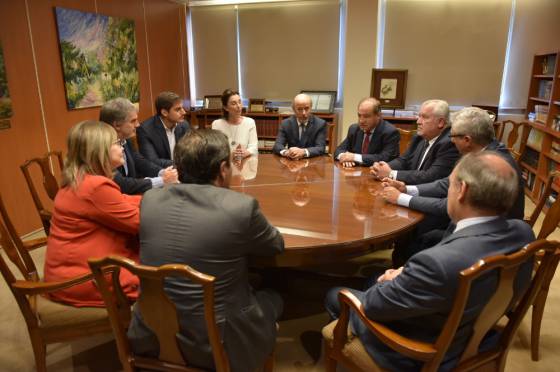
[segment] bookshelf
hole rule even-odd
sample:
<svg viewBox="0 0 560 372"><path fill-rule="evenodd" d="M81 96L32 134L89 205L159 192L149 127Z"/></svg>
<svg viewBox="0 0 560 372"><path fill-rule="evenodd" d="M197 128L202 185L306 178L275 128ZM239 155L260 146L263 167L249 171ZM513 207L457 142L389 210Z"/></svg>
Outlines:
<svg viewBox="0 0 560 372"><path fill-rule="evenodd" d="M549 174L555 170L560 170L560 51L555 51L535 55L533 60L528 97L526 115L528 122L522 138L522 144L526 140L520 161L524 179L526 195L535 202L539 199L543 192ZM555 198L560 188L560 180L553 184Z"/></svg>
<svg viewBox="0 0 560 372"><path fill-rule="evenodd" d="M278 132L278 129L282 121L292 115L288 113L257 113L244 111L243 115L251 118L255 120L259 142L259 151L264 152L271 152ZM190 112L190 123L195 128L201 128L210 127L213 121L222 117L222 112L214 110L198 110ZM315 113L314 115L335 126L333 133L336 133L336 128L337 118L336 114L327 114ZM333 144L329 143L329 139L327 137L327 146L329 147L336 145L336 138L332 140Z"/></svg>

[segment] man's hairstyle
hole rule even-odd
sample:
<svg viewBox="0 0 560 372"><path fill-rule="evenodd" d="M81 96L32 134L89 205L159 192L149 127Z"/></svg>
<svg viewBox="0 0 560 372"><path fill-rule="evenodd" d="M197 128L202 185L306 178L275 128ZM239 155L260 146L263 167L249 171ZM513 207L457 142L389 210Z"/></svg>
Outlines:
<svg viewBox="0 0 560 372"><path fill-rule="evenodd" d="M67 137L67 148L68 150L62 174L61 187L69 186L76 188L83 178L84 174L101 175L112 179L112 170L110 158L110 149L112 145L117 139L117 135L115 129L107 124L99 121L88 120L80 122L71 128Z"/></svg>
<svg viewBox="0 0 560 372"><path fill-rule="evenodd" d="M433 107L433 112L432 110L433 115L439 118L443 118L445 121L445 125L447 128L450 124L450 115L449 106L447 102L443 100L435 99L431 99L433 100L428 100L422 103L422 106L428 106L428 105Z"/></svg>
<svg viewBox="0 0 560 372"><path fill-rule="evenodd" d="M370 102L373 104L372 113L375 114L379 114L380 112L380 102L376 99L372 97L368 97L361 99L358 104L358 109L360 105L365 102Z"/></svg>
<svg viewBox="0 0 560 372"><path fill-rule="evenodd" d="M471 153L464 155L455 167L456 182L465 182L468 187L466 198L466 202L473 207L482 210L494 211L499 215L507 213L511 208L517 197L518 191L518 176L516 172L502 156L496 152L490 151L483 151L475 153ZM497 162L502 162L502 165L497 166Z"/></svg>
<svg viewBox="0 0 560 372"><path fill-rule="evenodd" d="M165 110L169 111L177 101L181 101L181 97L177 94L173 92L169 91L165 91L158 94L156 98L155 103L156 113L161 116L161 111L165 109Z"/></svg>
<svg viewBox="0 0 560 372"><path fill-rule="evenodd" d="M181 138L174 149L174 163L178 173L178 177L181 183L202 184L211 184L217 179L220 173L220 165L224 160L230 167L230 147L226 136L220 131L209 129L199 129L201 130L191 131Z"/></svg>
<svg viewBox="0 0 560 372"><path fill-rule="evenodd" d="M131 112L136 112L137 110L136 106L130 102L131 101L125 98L120 97L107 101L101 108L100 113L99 120L106 123L110 125L119 125L123 123Z"/></svg>
<svg viewBox="0 0 560 372"><path fill-rule="evenodd" d="M455 135L467 135L471 137L476 144L483 146L487 145L494 140L495 136L493 125L493 120L485 110L474 107L466 107L459 111L453 115L452 124L453 131Z"/></svg>
<svg viewBox="0 0 560 372"><path fill-rule="evenodd" d="M221 97L223 117L227 120L229 115L228 111L223 108L227 106L230 97L234 95L239 95L239 92L233 90L228 88L229 89L224 90Z"/></svg>

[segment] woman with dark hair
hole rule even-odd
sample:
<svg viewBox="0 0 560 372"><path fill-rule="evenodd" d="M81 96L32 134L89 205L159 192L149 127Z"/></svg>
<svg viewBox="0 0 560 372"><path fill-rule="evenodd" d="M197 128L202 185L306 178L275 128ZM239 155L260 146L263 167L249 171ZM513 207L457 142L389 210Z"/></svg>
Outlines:
<svg viewBox="0 0 560 372"><path fill-rule="evenodd" d="M241 159L249 156L258 154L258 139L256 130L255 121L251 118L245 117L241 115L243 106L239 93L230 89L226 89L223 93L221 99L222 100L223 118L215 120L212 124L212 129L218 130L222 132L227 136L234 158Z"/></svg>
<svg viewBox="0 0 560 372"><path fill-rule="evenodd" d="M57 282L90 272L87 260L92 257L103 257L109 255L119 255L138 261L139 204L141 196L131 196L122 194L120 188L112 179L114 169L124 164L123 149L115 131L110 125L96 121L83 121L71 128L67 138L68 152L62 174L62 185L55 198L50 232L47 243L44 276L46 282ZM105 306L101 296L93 282L88 282L55 292L50 295L52 300L63 302L75 306ZM137 295L138 278L127 271L123 269L120 274L120 281L126 294L134 299Z"/></svg>

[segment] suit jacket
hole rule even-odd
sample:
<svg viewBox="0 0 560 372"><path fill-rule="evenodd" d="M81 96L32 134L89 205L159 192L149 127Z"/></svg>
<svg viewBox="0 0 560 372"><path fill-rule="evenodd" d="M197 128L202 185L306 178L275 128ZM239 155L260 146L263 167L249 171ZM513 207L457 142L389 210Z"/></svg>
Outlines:
<svg viewBox="0 0 560 372"><path fill-rule="evenodd" d="M411 208L429 214L441 216L447 216L447 191L449 187L449 180L446 176L445 178L426 184L417 185L419 196L412 197L409 206ZM485 150L497 152L504 157L507 162L511 165L518 175L518 193L514 204L506 216L513 219L524 219L524 203L525 205L523 180L521 176L521 171L517 163L511 155L505 145L494 139L486 148Z"/></svg>
<svg viewBox="0 0 560 372"><path fill-rule="evenodd" d="M139 230L140 215L139 210L140 196L123 195L116 184L106 177L97 175L86 175L75 190L68 186L60 189L55 198L50 233L48 237L44 275L46 282L63 281L90 272L87 260L92 257L103 257L109 255L118 255L138 261L138 245L137 234ZM101 307L105 306L98 289L92 281L53 292L50 297L55 300L76 306L92 306ZM135 297L137 293L138 278L125 270L120 273L120 282L126 293Z"/></svg>
<svg viewBox="0 0 560 372"><path fill-rule="evenodd" d="M124 165L118 168L114 175L114 180L119 186L122 192L122 193L131 195L136 194L140 194L152 188L152 184L150 180L142 177L157 177L159 172L162 168L146 159L139 153L133 149L130 139L128 139L123 147L126 159L128 174L126 172Z"/></svg>
<svg viewBox="0 0 560 372"><path fill-rule="evenodd" d="M397 170L397 179L408 184L416 185L430 182L448 176L451 172L456 162L459 157L459 153L449 137L450 128L448 126L440 135L427 153L420 169L417 169L420 164L425 147L426 140L418 135L413 137L409 146L404 154L388 163L392 170Z"/></svg>
<svg viewBox="0 0 560 372"><path fill-rule="evenodd" d="M308 122L307 127L300 140L299 135L299 129L296 117L292 116L282 121L278 133L273 149L273 153L279 154L285 148L286 144L290 147L296 147L308 149L309 157L319 156L325 154L326 138L327 126L324 120L315 116L311 115Z"/></svg>
<svg viewBox="0 0 560 372"><path fill-rule="evenodd" d="M371 319L382 323L407 337L427 342L434 342L446 321L452 306L458 283L458 273L483 258L494 255L512 253L534 240L534 235L529 225L522 221L499 219L467 227L444 238L438 245L414 255L405 265L401 274L391 281L376 284L365 292L358 293L366 314ZM465 312L454 338L440 366L440 370L448 370L455 365L468 340L476 317L480 312L496 289L497 282L495 275L485 275L473 282L470 297L465 308ZM420 370L418 362L403 356L383 345L365 326L353 312L351 322L355 334L359 336L367 351L381 367L394 371L415 371ZM532 269L532 262L528 262L521 267L516 278L514 291L519 297L529 285Z"/></svg>
<svg viewBox="0 0 560 372"><path fill-rule="evenodd" d="M275 317L261 306L248 282L248 256L271 256L284 251L284 241L279 231L268 223L254 198L234 191L209 185L180 184L151 190L144 195L141 205L140 260L142 264L157 266L170 263L186 264L201 272L215 276L215 304L216 318L233 371L250 371L261 365L274 348L276 335ZM203 316L202 289L184 280L168 280L165 287L168 295L175 304L180 315L180 346L187 359L197 366L213 368L213 361ZM157 352L158 346L150 332L143 324L139 309L135 308L129 334L133 349L136 353L152 355Z"/></svg>
<svg viewBox="0 0 560 372"><path fill-rule="evenodd" d="M374 162L383 161L388 162L396 158L399 154L399 149L400 135L397 129L391 124L381 119L372 136L369 144L367 153L362 153L362 145L364 137L364 132L360 128L358 124L353 124L349 127L346 139L337 147L335 154L335 159L338 159L338 155L346 151L357 154L361 154L364 166L371 166Z"/></svg>
<svg viewBox="0 0 560 372"><path fill-rule="evenodd" d="M143 122L137 129L137 139L140 153L147 159L163 168L173 165L168 138L162 123L162 120L157 114ZM174 132L176 143L191 129L189 123L185 121L176 125Z"/></svg>

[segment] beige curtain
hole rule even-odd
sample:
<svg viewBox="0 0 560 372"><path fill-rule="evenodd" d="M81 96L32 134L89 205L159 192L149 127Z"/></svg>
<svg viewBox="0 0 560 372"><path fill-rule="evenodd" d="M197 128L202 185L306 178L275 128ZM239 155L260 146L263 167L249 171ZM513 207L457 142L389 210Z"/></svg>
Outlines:
<svg viewBox="0 0 560 372"><path fill-rule="evenodd" d="M239 24L241 79L245 98L263 98L282 101L287 101L302 90L337 90L338 72L339 20L339 0L308 0L294 2L251 4L239 5Z"/></svg>
<svg viewBox="0 0 560 372"><path fill-rule="evenodd" d="M236 11L234 6L202 6L190 8L192 33L195 80L196 86L196 99L200 100L206 95L217 95L227 88L238 89L236 19Z"/></svg>
<svg viewBox="0 0 560 372"><path fill-rule="evenodd" d="M479 104L498 105L501 87L511 9L511 0L435 0L429 1L407 0L387 0L386 9L383 68L408 69L408 78L406 98L406 105L418 104L427 99L438 98L446 100L452 105L464 105Z"/></svg>

